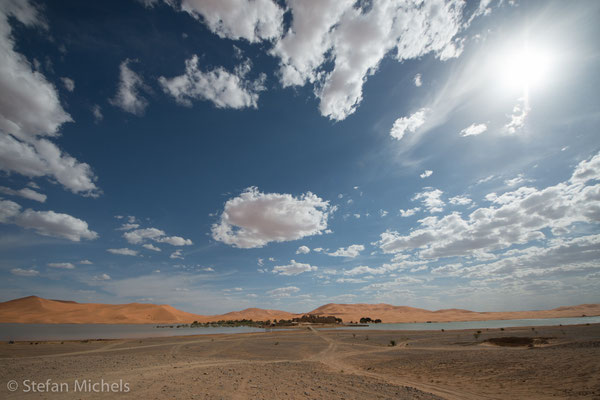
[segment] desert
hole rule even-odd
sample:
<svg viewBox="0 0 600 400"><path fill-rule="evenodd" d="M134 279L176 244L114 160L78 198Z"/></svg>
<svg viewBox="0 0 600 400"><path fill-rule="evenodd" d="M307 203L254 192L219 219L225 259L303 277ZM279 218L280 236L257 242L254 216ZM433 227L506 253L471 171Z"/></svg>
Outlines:
<svg viewBox="0 0 600 400"><path fill-rule="evenodd" d="M8 399L33 398L58 398L62 399L127 397L153 399L503 399L600 398L600 324L522 328L446 331L395 331L319 330L312 327L274 332L228 335L202 335L168 338L0 343L0 375L3 382L15 380L21 388L9 393L3 384L2 397ZM58 393L23 391L23 381L34 380L44 385L48 382L60 384L69 389ZM74 381L96 383L115 384L116 391L101 391L90 393L74 392ZM494 344L496 338L506 338L507 345ZM119 384L129 389L119 392Z"/></svg>
<svg viewBox="0 0 600 400"><path fill-rule="evenodd" d="M0 303L0 323L14 323L109 324L148 324L206 322L225 320L240 320L244 319L258 321L289 319L307 314L339 317L344 323L357 322L364 317L381 320L385 323L474 321L576 317L600 315L600 304L586 304L561 307L549 310L493 312L479 312L457 309L451 309L432 311L418 308L385 304L328 304L303 313L294 313L278 310L253 308L216 315L201 315L182 311L168 305L159 305L144 303L114 304L80 303L72 301L43 299L37 296L30 296Z"/></svg>

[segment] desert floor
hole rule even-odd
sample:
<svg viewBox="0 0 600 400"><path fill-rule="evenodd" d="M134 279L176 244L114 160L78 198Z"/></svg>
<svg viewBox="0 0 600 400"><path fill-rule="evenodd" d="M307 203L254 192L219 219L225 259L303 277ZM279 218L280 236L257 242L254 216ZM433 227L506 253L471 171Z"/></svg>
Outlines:
<svg viewBox="0 0 600 400"><path fill-rule="evenodd" d="M209 335L131 340L4 343L0 344L0 398L106 398L125 397L140 399L421 399L495 399L600 398L600 324L593 325L530 328L484 329L476 339L474 330L454 331L386 331L342 330L316 331L309 328L255 334ZM73 393L74 379L111 382L128 382L129 393ZM547 344L513 347L502 347L486 343L485 339L509 336L530 337L547 337ZM22 382L27 379L42 382L67 382L71 391L59 393L24 393ZM8 392L7 383L11 379L22 385L14 392Z"/></svg>

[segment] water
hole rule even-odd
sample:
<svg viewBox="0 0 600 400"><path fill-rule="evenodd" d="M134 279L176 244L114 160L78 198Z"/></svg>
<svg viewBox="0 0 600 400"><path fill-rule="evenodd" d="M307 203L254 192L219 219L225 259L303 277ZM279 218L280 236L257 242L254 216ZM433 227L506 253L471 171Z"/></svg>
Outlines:
<svg viewBox="0 0 600 400"><path fill-rule="evenodd" d="M17 340L29 341L36 340L70 340L143 338L210 334L231 334L272 331L268 329L245 327L156 328L156 325L110 324L16 324L0 323L0 341ZM600 316L594 317L555 318L547 319L528 319L477 321L426 323L372 324L368 326L347 328L348 329L392 330L451 330L519 327L528 326L545 326L568 325L592 323L600 323Z"/></svg>
<svg viewBox="0 0 600 400"><path fill-rule="evenodd" d="M140 338L176 336L207 334L231 334L255 332L265 332L266 329L250 327L221 327L199 328L156 328L157 325L137 324L34 324L0 323L0 341L17 340L74 340L97 339Z"/></svg>
<svg viewBox="0 0 600 400"><path fill-rule="evenodd" d="M351 329L384 330L451 330L474 329L497 328L540 326L574 325L578 324L595 323L600 323L600 315L593 317L581 317L559 318L537 319L492 320L484 321L439 322L425 323L403 323L389 324L385 323L377 324L369 324L369 326L359 327L354 327Z"/></svg>

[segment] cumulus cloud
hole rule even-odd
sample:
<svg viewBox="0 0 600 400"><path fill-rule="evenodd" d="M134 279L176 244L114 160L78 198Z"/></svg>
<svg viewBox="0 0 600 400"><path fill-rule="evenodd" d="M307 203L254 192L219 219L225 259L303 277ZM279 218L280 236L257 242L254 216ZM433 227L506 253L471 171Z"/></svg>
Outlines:
<svg viewBox="0 0 600 400"><path fill-rule="evenodd" d="M63 269L74 269L75 267L72 263L64 262L60 263L49 263L47 264L49 267Z"/></svg>
<svg viewBox="0 0 600 400"><path fill-rule="evenodd" d="M21 206L14 202L7 200L0 200L0 223L13 224L24 228L33 230L40 235L64 238L78 242L82 239L95 239L99 236L96 232L89 230L88 224L84 221L69 215L52 211L35 211L31 209L27 209L21 212Z"/></svg>
<svg viewBox="0 0 600 400"><path fill-rule="evenodd" d="M352 276L357 275L362 275L366 274L377 275L383 274L394 270L396 269L394 265L390 264L385 264L380 267L374 268L367 266L358 266L353 268L349 270L344 270L344 275Z"/></svg>
<svg viewBox="0 0 600 400"><path fill-rule="evenodd" d="M32 269L13 268L9 271L14 275L21 276L27 276L27 277L31 276L35 276L39 275L39 271Z"/></svg>
<svg viewBox="0 0 600 400"><path fill-rule="evenodd" d="M182 0L179 6L180 10L188 13L208 26L211 31L221 37L235 40L244 39L252 43L275 39L281 35L284 10L279 7L275 1L267 0ZM165 0L169 4L177 8L177 3ZM147 4L150 0L144 0Z"/></svg>
<svg viewBox="0 0 600 400"><path fill-rule="evenodd" d="M92 112L94 119L95 122L97 123L103 120L103 116L101 107L99 105L95 104L96 105L92 106Z"/></svg>
<svg viewBox="0 0 600 400"><path fill-rule="evenodd" d="M418 87L422 86L422 77L420 73L417 73L415 76L413 81L415 86Z"/></svg>
<svg viewBox="0 0 600 400"><path fill-rule="evenodd" d="M122 236L131 244L141 244L148 240L150 240L159 243L166 243L175 246L180 246L191 245L194 243L189 239L185 239L178 236L166 236L165 232L156 228L146 228L142 229L137 229L125 232Z"/></svg>
<svg viewBox="0 0 600 400"><path fill-rule="evenodd" d="M111 278L108 274L104 273L99 275L94 276L94 278L92 279L99 281L104 281L111 280Z"/></svg>
<svg viewBox="0 0 600 400"><path fill-rule="evenodd" d="M267 294L273 297L280 298L289 297L293 294L298 292L301 290L297 287L293 286L290 286L286 287L278 288L268 291Z"/></svg>
<svg viewBox="0 0 600 400"><path fill-rule="evenodd" d="M273 273L288 276L294 276L306 272L316 271L318 268L309 264L303 263L299 263L294 260L291 260L289 265L279 265L274 267L272 271Z"/></svg>
<svg viewBox="0 0 600 400"><path fill-rule="evenodd" d="M162 251L161 250L160 248L149 243L145 244L143 244L142 247L146 248L146 249L158 252Z"/></svg>
<svg viewBox="0 0 600 400"><path fill-rule="evenodd" d="M478 258L489 258L489 252L527 243L546 239L547 235L544 231L548 230L555 235L564 234L574 223L600 223L600 183L596 183L600 177L600 153L590 159L579 163L569 181L542 189L538 189L525 186L493 197L491 206L477 209L465 218L460 213L454 212L441 218L429 217L420 220L421 227L405 235L392 231L383 232L377 244L386 253L398 253L409 250L418 250L420 257L428 259L457 256L472 256ZM581 170L586 170L585 174L579 176Z"/></svg>
<svg viewBox="0 0 600 400"><path fill-rule="evenodd" d="M336 209L327 202L310 192L297 197L290 194L268 193L262 193L255 187L249 187L238 196L230 199L226 202L218 222L212 225L212 237L216 240L240 248L255 248L262 247L271 242L281 242L295 240L308 236L322 234L327 228L328 217Z"/></svg>
<svg viewBox="0 0 600 400"><path fill-rule="evenodd" d="M232 74L221 67L206 72L201 71L198 65L198 57L194 56L185 62L186 67L183 75L170 78L160 77L159 82L164 92L172 96L180 104L187 106L192 106L192 100L204 100L211 101L217 108L228 108L239 109L251 107L256 108L260 92L264 90L264 83L266 76L262 73L255 81L247 80L246 77L250 70L250 62L238 66Z"/></svg>
<svg viewBox="0 0 600 400"><path fill-rule="evenodd" d="M129 68L129 64L133 61L129 59L125 59L120 65L120 78L116 94L113 98L109 99L109 103L125 111L138 116L143 115L148 103L147 99L142 96L141 92L146 92L150 90L138 74Z"/></svg>
<svg viewBox="0 0 600 400"><path fill-rule="evenodd" d="M432 52L441 60L459 56L462 47L455 42L455 37L461 28L463 2L434 0L416 4L391 1L380 1L364 4L349 0L289 1L288 3L292 18L290 28L275 44L272 53L280 59L280 78L283 86L303 85L308 82L314 84L316 94L320 101L319 109L322 115L335 120L342 120L355 111L362 99L362 88L368 77L377 71L380 62L389 52L398 61L416 58Z"/></svg>
<svg viewBox="0 0 600 400"><path fill-rule="evenodd" d="M79 264L84 265L92 265L93 263L92 261L85 259L80 261L79 260Z"/></svg>
<svg viewBox="0 0 600 400"><path fill-rule="evenodd" d="M12 35L12 29L9 23L9 16L14 18L28 27L47 28L38 8L27 0L19 1L3 1L0 7L0 54L2 55L0 63L0 94L5 101L0 102L0 131L11 134L22 140L34 137L38 135L57 136L59 126L72 120L69 114L64 111L60 103L56 89L41 73L33 70L31 65L23 55L15 51L15 41Z"/></svg>
<svg viewBox="0 0 600 400"><path fill-rule="evenodd" d="M47 28L38 8L28 1L10 1L6 0L0 6L0 169L9 173L14 172L30 177L50 176L72 192L87 195L97 195L98 189L94 183L96 178L87 164L81 163L61 150L53 143L40 137L59 137L59 128L64 123L72 121L71 116L62 109L55 86L48 82L43 74L32 69L31 65L23 55L14 51L15 43L9 21L11 17L28 27Z"/></svg>
<svg viewBox="0 0 600 400"><path fill-rule="evenodd" d="M510 133L513 134L520 130L525 124L526 119L528 115L531 110L524 99L520 99L520 101L514 106L512 114L510 116L510 121L505 125L505 129Z"/></svg>
<svg viewBox="0 0 600 400"><path fill-rule="evenodd" d="M405 209L400 209L399 212L401 217L409 217L414 215L422 209L419 207L414 207L416 208L409 209L403 210Z"/></svg>
<svg viewBox="0 0 600 400"><path fill-rule="evenodd" d="M411 200L420 200L425 208L431 213L435 213L443 211L445 204L443 200L441 200L442 191L438 189L429 188L425 188L424 192L417 193Z"/></svg>
<svg viewBox="0 0 600 400"><path fill-rule="evenodd" d="M67 77L62 77L60 78L62 82L64 87L70 92L73 92L75 88L75 82L71 79Z"/></svg>
<svg viewBox="0 0 600 400"><path fill-rule="evenodd" d="M462 130L461 129L460 136L463 136L461 137L474 136L479 135L483 133L487 130L487 126L485 123L477 124L474 123Z"/></svg>
<svg viewBox="0 0 600 400"><path fill-rule="evenodd" d="M306 246L302 245L304 246L301 246L296 250L296 254L308 254L310 252L310 248Z"/></svg>
<svg viewBox="0 0 600 400"><path fill-rule="evenodd" d="M169 258L174 259L184 259L183 255L182 254L182 250L181 249L174 251L169 257Z"/></svg>
<svg viewBox="0 0 600 400"><path fill-rule="evenodd" d="M426 170L421 174L419 175L421 179L424 179L431 176L433 173L433 171L431 170Z"/></svg>
<svg viewBox="0 0 600 400"><path fill-rule="evenodd" d="M107 249L107 252L114 254L121 255L133 256L137 256L138 252L135 250L134 250L127 248L120 248L114 249L116 248L110 248L112 249Z"/></svg>
<svg viewBox="0 0 600 400"><path fill-rule="evenodd" d="M471 199L468 197L458 195L460 196L456 196L449 198L449 203L455 205L467 205L472 203L472 199Z"/></svg>
<svg viewBox="0 0 600 400"><path fill-rule="evenodd" d="M425 123L425 117L428 109L422 108L414 113L408 117L403 117L396 119L390 131L390 135L397 140L401 140L404 136L406 132L414 132Z"/></svg>
<svg viewBox="0 0 600 400"><path fill-rule="evenodd" d="M11 135L0 132L0 169L9 172L16 172L25 176L34 177L50 176L74 193L89 196L96 197L99 191L94 182L96 178L88 164L79 162L74 158L63 152L53 143L45 139L30 139L29 142L22 141Z"/></svg>
<svg viewBox="0 0 600 400"><path fill-rule="evenodd" d="M2 186L0 186L0 192L7 195L17 196L44 203L48 197L46 195L35 191L29 188L24 188L17 190Z"/></svg>
<svg viewBox="0 0 600 400"><path fill-rule="evenodd" d="M328 253L326 253L330 256L342 257L353 258L357 257L360 253L362 251L366 248L362 245L354 244L355 245L351 245L346 248L340 248L334 252Z"/></svg>

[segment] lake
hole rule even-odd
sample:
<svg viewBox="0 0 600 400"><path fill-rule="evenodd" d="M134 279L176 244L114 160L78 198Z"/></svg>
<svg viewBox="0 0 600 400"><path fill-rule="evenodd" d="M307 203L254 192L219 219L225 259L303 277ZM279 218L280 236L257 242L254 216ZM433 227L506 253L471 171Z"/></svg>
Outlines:
<svg viewBox="0 0 600 400"><path fill-rule="evenodd" d="M577 325L575 324L600 323L600 316L594 317L581 317L559 318L537 319L492 320L484 321L439 322L425 323L394 323L369 324L369 326L357 327L351 329L389 330L450 330L473 329L500 328L538 326Z"/></svg>
<svg viewBox="0 0 600 400"><path fill-rule="evenodd" d="M133 324L20 324L0 323L0 341L17 340L31 341L38 340L74 340L97 339L121 339L178 336L208 334L232 334L270 331L272 329L266 329L251 327L244 327L156 328L157 325ZM538 319L499 320L481 321L449 322L417 323L381 324L370 324L369 326L353 327L346 329L397 330L451 330L520 327L525 326L541 326L568 325L592 323L600 323L600 316L595 317L585 317ZM343 329L347 327L341 327L336 329Z"/></svg>

